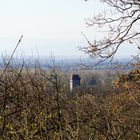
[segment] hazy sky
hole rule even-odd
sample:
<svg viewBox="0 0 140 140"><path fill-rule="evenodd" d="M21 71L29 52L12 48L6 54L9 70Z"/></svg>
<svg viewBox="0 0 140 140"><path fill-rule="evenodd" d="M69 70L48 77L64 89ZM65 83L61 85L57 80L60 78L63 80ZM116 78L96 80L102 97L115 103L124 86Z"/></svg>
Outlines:
<svg viewBox="0 0 140 140"><path fill-rule="evenodd" d="M88 17L91 17L97 13L103 8L97 1L91 0L87 2L83 0L0 0L0 53L6 53L4 52L10 53L14 49L15 45L22 34L24 36L21 44L19 49L18 47L18 52L22 52L26 55L34 55L47 56L52 53L57 56L72 56L82 55L82 52L78 51L78 46L83 46L87 44L86 39L82 36L81 32L83 32L91 38L95 39L97 36L91 28L87 28L84 19Z"/></svg>

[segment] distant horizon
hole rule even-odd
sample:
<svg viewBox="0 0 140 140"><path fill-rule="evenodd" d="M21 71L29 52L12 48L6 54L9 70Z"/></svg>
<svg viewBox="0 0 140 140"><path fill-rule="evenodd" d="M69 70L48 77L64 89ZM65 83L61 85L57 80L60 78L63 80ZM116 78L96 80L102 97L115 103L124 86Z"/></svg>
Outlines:
<svg viewBox="0 0 140 140"><path fill-rule="evenodd" d="M88 54L78 55L56 55L52 53L49 54L51 55L41 55L37 54L27 55L17 53L17 55L16 53L13 57L13 59L19 59L17 58L22 59L22 58L26 59L30 58L37 59L49 59L53 58L57 60L69 59L73 60L74 59L80 59L78 60L87 59L94 60L94 57L90 57ZM116 60L129 59L130 59L133 57L129 55L117 55L112 59ZM11 53L1 54L0 59L2 59L4 57L10 57L12 52Z"/></svg>

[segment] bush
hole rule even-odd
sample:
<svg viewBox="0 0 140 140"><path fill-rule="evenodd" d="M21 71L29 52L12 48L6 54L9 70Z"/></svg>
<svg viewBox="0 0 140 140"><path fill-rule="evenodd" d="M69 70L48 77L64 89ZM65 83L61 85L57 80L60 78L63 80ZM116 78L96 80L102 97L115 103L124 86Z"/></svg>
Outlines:
<svg viewBox="0 0 140 140"><path fill-rule="evenodd" d="M26 66L24 62L19 68L13 68L10 64L6 69L1 77L0 82L0 138L4 140L23 140L28 139L32 140L45 139L66 139L77 140L97 139L99 140L106 139L110 140L115 139L129 139L139 139L140 135L139 131L140 129L140 121L139 119L140 115L139 111L140 103L139 87L132 90L127 90L127 92L119 91L119 94L115 94L111 91L108 90L106 95L100 96L95 96L92 94L93 90L91 90L89 94L89 89L86 90L78 89L77 90L74 97L70 98L67 96L69 93L67 89L65 89L62 73L58 71L55 65L49 70L43 70L40 66L36 64L34 68L30 68ZM96 95L97 90L94 90Z"/></svg>

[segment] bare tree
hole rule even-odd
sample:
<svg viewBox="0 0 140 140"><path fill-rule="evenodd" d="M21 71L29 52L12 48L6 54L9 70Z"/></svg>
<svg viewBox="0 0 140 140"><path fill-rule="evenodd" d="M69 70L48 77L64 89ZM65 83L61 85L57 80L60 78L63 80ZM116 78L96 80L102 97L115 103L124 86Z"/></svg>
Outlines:
<svg viewBox="0 0 140 140"><path fill-rule="evenodd" d="M88 46L87 47L83 47L82 50L87 53L92 57L96 58L100 58L100 62L104 61L108 59L113 60L114 56L118 50L122 45L123 44L127 45L129 48L129 45L133 45L133 46L138 48L138 52L140 52L139 41L140 33L140 29L138 25L140 20L140 0L101 0L101 2L108 5L104 7L109 8L111 9L106 9L105 12L102 12L95 16L96 17L86 19L86 23L89 27L93 27L97 29L98 26L104 33L104 35L102 35L102 38L93 42L91 41L85 36L88 42Z"/></svg>

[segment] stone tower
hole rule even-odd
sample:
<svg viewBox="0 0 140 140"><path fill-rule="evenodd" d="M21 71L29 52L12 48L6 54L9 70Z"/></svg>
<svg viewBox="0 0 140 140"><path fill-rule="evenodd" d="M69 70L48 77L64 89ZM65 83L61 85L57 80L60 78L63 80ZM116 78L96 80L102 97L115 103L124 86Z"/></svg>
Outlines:
<svg viewBox="0 0 140 140"><path fill-rule="evenodd" d="M74 88L78 87L79 85L80 87L80 76L77 74L73 74L70 79L70 91L72 92Z"/></svg>

